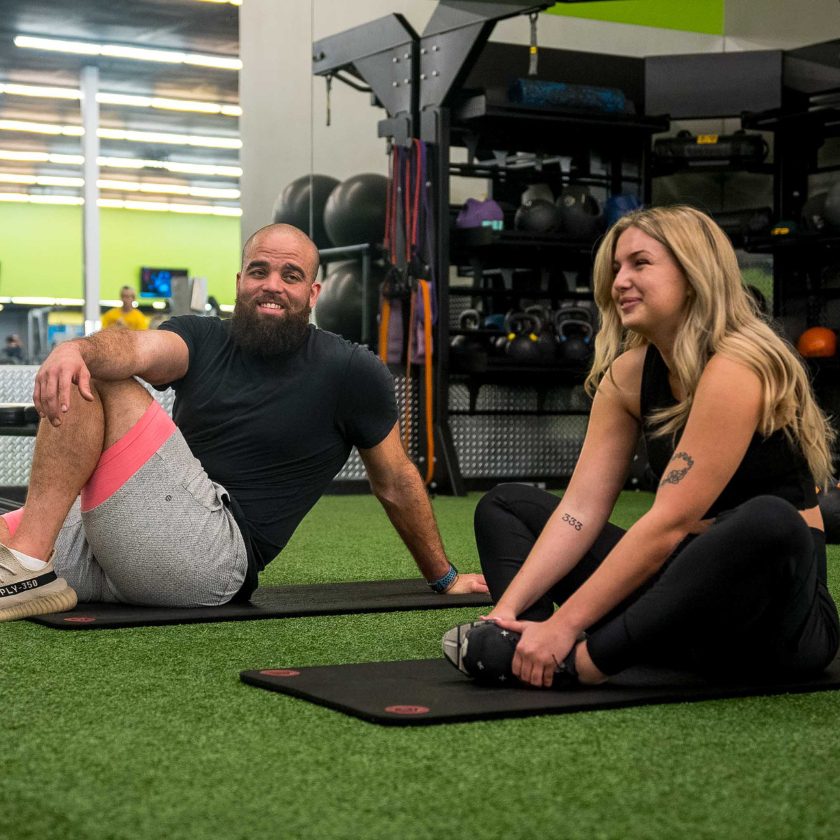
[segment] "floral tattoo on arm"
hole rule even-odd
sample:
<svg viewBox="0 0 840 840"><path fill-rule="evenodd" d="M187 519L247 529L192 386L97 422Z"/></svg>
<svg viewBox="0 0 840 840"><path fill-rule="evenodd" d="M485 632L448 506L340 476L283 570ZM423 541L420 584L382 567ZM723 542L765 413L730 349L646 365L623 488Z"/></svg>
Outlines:
<svg viewBox="0 0 840 840"><path fill-rule="evenodd" d="M672 462L680 460L685 462L685 466L677 469L672 469L661 481L659 485L661 487L667 484L678 484L685 476L694 464L694 460L685 452L680 451L674 454L671 460Z"/></svg>

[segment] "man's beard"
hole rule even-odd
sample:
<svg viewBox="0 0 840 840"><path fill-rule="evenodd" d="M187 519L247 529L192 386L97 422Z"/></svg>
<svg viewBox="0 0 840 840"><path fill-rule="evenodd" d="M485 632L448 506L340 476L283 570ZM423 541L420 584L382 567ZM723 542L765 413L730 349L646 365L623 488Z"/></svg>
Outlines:
<svg viewBox="0 0 840 840"><path fill-rule="evenodd" d="M283 315L278 317L260 315L253 299L245 302L237 298L231 322L231 335L236 344L245 352L264 357L275 357L288 355L298 349L303 342L308 330L311 308L307 306L297 313L287 309Z"/></svg>

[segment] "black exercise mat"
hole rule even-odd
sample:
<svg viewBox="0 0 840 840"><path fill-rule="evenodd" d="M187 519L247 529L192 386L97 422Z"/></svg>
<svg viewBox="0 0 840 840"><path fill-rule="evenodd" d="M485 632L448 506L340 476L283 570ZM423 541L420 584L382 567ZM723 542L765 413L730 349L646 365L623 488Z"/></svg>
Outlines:
<svg viewBox="0 0 840 840"><path fill-rule="evenodd" d="M30 617L31 621L57 629L108 629L139 626L279 618L339 614L467 607L489 607L491 602L487 594L441 595L434 593L421 579L349 582L321 584L259 587L249 602L212 607L188 608L144 607L121 604L81 603L72 611Z"/></svg>
<svg viewBox="0 0 840 840"><path fill-rule="evenodd" d="M693 674L661 669L630 669L602 686L552 691L522 687L484 688L478 686L443 659L367 663L299 668L280 668L240 672L241 680L248 684L298 697L376 723L388 725L423 725L609 709L641 705L684 702L750 696L808 692L840 688L840 660L840 655L825 672L816 677L783 684L709 682Z"/></svg>

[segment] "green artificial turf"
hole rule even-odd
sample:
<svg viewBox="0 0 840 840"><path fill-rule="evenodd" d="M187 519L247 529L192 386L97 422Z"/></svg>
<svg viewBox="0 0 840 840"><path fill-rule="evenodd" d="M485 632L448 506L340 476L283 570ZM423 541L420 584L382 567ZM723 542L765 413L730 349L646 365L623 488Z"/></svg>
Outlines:
<svg viewBox="0 0 840 840"><path fill-rule="evenodd" d="M243 669L437 656L441 634L454 623L475 617L476 610L448 610L62 633L24 621L0 625L2 789L0 839L57 838L456 838L834 838L840 824L840 694L833 692L773 698L755 698L405 729L377 726L301 701L242 685L237 674ZM264 582L343 580L413 575L413 565L373 499L363 496L323 498L264 578ZM467 570L478 570L470 529L476 497L435 499L436 512L452 559ZM651 502L646 494L623 494L614 521L628 526ZM840 587L840 548L830 550L830 578L836 598Z"/></svg>

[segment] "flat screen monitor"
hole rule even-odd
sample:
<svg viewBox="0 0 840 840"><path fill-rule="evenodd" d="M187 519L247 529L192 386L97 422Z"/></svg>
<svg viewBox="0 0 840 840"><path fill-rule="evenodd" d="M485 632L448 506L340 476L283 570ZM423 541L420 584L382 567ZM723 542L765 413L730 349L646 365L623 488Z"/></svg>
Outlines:
<svg viewBox="0 0 840 840"><path fill-rule="evenodd" d="M178 269L143 267L141 271L140 296L148 298L168 298L172 296L172 282L174 278L188 278L188 269Z"/></svg>

